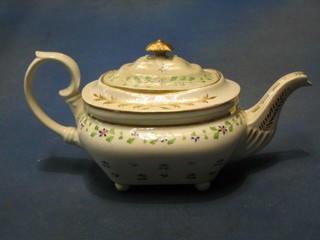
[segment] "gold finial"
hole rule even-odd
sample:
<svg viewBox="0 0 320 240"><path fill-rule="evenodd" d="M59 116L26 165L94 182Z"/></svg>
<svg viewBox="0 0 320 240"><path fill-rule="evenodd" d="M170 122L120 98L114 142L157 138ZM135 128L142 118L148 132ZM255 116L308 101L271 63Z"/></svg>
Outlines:
<svg viewBox="0 0 320 240"><path fill-rule="evenodd" d="M154 52L155 54L155 56L166 56L166 52L171 52L173 50L173 46L172 45L165 42L159 39L155 42L150 43L146 48L146 51L149 52Z"/></svg>

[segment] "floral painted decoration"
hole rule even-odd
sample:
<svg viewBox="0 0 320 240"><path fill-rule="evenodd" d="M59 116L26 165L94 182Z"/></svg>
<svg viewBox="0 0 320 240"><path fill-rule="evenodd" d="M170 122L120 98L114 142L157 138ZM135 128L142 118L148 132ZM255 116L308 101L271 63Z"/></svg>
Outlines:
<svg viewBox="0 0 320 240"><path fill-rule="evenodd" d="M124 141L129 144L132 144L141 141L145 144L149 144L153 145L161 143L162 144L171 145L179 141L186 141L188 140L196 143L210 139L218 140L222 136L232 133L235 127L243 125L242 115L238 114L234 117L228 120L224 121L224 124L214 125L211 126L207 129L203 129L198 132L192 131L189 136L186 134L180 135L176 135L173 133L166 133L166 134L154 132L149 133L140 132L137 130L132 130L129 136L126 137L123 132L123 131L112 128L101 127L98 121L93 122L86 114L81 114L79 118L81 129L85 129L92 138L97 136L100 138L105 139L106 142L110 143L116 140L120 141Z"/></svg>

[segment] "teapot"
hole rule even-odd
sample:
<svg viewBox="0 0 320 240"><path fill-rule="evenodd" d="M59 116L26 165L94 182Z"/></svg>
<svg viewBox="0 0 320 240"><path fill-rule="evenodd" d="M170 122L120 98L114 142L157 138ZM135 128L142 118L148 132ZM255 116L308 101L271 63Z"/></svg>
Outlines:
<svg viewBox="0 0 320 240"><path fill-rule="evenodd" d="M148 45L145 51L154 53L143 56L131 63L125 64L117 70L112 70L102 74L98 79L87 84L81 92L79 91L80 79L80 71L75 61L69 56L55 52L36 52L36 57L25 73L24 88L26 100L36 117L48 128L62 137L64 141L86 149L106 175L113 181L117 190L126 191L133 185L180 184L193 184L200 192L209 189L212 181L227 162L237 161L256 153L268 144L275 132L280 111L287 97L297 88L311 84L303 72L295 72L287 74L276 81L257 104L245 111L239 105L240 86L234 81L224 78L222 73L214 69L205 69L196 64L190 63L176 55L167 55L173 50L173 46L163 41L159 40ZM61 63L69 70L71 77L70 85L58 93L63 97L73 113L76 123L76 127L61 125L46 115L33 96L32 86L34 77L40 65L48 61L55 61Z"/></svg>

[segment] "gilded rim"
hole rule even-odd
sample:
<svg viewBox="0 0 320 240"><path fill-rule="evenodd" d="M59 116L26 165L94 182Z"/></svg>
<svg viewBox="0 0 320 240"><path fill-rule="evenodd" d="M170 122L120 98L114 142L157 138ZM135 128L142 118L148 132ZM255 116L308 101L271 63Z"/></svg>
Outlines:
<svg viewBox="0 0 320 240"><path fill-rule="evenodd" d="M193 109L186 109L182 110L172 111L169 112L165 110L161 111L162 110L144 112L140 111L133 111L121 110L117 109L117 110L109 108L105 108L97 106L87 103L86 104L93 108L103 110L115 112L129 113L144 114L158 114L156 113L163 114L169 114L178 113L193 112L218 107L232 103L233 103L233 106L229 109L231 109L230 112L233 112L235 107L238 105L239 101L239 95L236 96L236 97L226 102L219 104L212 105L204 107Z"/></svg>

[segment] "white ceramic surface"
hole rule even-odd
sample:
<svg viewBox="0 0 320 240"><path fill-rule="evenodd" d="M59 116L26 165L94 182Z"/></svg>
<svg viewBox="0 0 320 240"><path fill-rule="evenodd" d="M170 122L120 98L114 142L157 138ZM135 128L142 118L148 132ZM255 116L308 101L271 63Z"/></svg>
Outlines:
<svg viewBox="0 0 320 240"><path fill-rule="evenodd" d="M172 46L160 40L147 46L156 54L141 57L132 63L123 65L120 69L106 72L98 79L86 85L81 94L79 90L80 80L80 71L74 60L64 54L51 52L36 52L36 58L30 65L25 76L25 90L26 100L34 113L44 125L59 135L67 142L85 148L110 179L114 182L117 189L121 191L127 190L130 185L153 184L194 184L200 190L206 190L225 163L241 159L255 153L265 146L273 137L280 111L287 97L298 87L310 85L306 75L301 72L291 73L279 79L256 105L246 111L239 107L240 88L238 84L225 78L219 71L211 69L203 69L198 65L189 63L176 55L167 56L166 52L172 50ZM41 63L52 60L65 64L71 75L70 86L60 91L75 116L77 127L65 127L50 118L41 110L32 93L32 84L34 75Z"/></svg>

